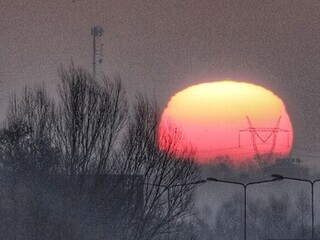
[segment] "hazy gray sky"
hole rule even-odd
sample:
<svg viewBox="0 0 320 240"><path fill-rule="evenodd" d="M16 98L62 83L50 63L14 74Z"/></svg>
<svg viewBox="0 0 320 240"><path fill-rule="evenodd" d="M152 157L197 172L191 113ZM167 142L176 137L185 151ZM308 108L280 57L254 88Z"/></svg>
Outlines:
<svg viewBox="0 0 320 240"><path fill-rule="evenodd" d="M26 1L10 0L0 0L0 81L2 101L4 101L8 93L26 84L44 81L53 90L58 80L57 70L60 64L69 64L72 58L74 64L84 66L91 71L92 47L90 28L99 23L105 30L102 40L104 44L102 69L108 74L113 75L119 72L128 91L131 95L138 91L145 92L156 95L162 108L174 93L192 84L200 83L206 75L218 80L224 77L246 79L250 82L261 85L271 90L283 99L286 104L295 129L295 155L304 158L308 154L320 154L320 104L320 1L270 1L186 0L182 1L150 0L123 1L119 0L30 0ZM2 115L5 107L2 103Z"/></svg>

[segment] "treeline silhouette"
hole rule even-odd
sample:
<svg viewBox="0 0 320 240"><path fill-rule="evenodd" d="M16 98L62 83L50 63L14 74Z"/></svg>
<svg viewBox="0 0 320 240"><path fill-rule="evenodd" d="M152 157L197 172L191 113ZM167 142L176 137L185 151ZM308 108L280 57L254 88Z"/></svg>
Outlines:
<svg viewBox="0 0 320 240"><path fill-rule="evenodd" d="M158 145L158 131L160 115L156 102L140 94L129 104L119 76L113 79L105 77L96 82L86 70L72 66L60 67L59 74L58 97L51 98L43 86L34 88L27 86L22 92L11 95L6 120L0 130L0 239L18 240L39 239L98 240L102 239L123 240L202 239L243 239L243 196L236 192L230 197L217 198L217 190L214 191L212 201L221 201L214 219L205 218L194 207L194 185L190 184L200 178L213 177L221 179L246 182L270 178L271 174L276 173L294 177L314 178L299 159L279 159L269 163L262 157L249 161L240 168L233 166L232 161L226 156L214 160L214 164L196 166L192 160L193 149L189 145L184 143L183 135L172 123L162 129L161 141L166 144L164 152ZM306 191L300 191L295 194L257 194L249 199L247 205L248 239L310 238L310 194ZM203 206L207 216L213 210L207 206ZM207 186L213 182L201 186L207 192ZM181 157L182 147L185 155ZM179 148L179 157L175 152ZM202 198L201 191L198 199Z"/></svg>
<svg viewBox="0 0 320 240"><path fill-rule="evenodd" d="M190 234L182 234L185 230L186 218L191 219L190 209L193 201L193 185L185 185L197 179L197 168L190 158L191 149L186 147L185 156L177 157L175 151L177 144L181 144L181 135L177 130L175 135L161 134L165 139L167 152L159 149L157 132L160 116L155 101L151 101L142 95L138 95L130 109L120 78L111 79L104 77L98 81L94 81L91 75L83 69L72 65L67 68L61 67L59 72L60 82L58 89L58 98L51 98L44 87L31 88L27 87L20 93L14 95L10 98L7 118L0 132L0 239L75 239L79 240L110 239L114 240L127 239L137 240L162 239L178 239L181 235L185 239Z"/></svg>
<svg viewBox="0 0 320 240"><path fill-rule="evenodd" d="M305 192L301 192L296 199L286 194L278 196L274 194L270 194L267 198L254 198L249 201L247 205L247 239L311 239L311 208L309 199L305 198ZM209 240L210 239L235 239L239 240L243 239L243 196L240 194L235 194L230 198L223 202L222 206L218 209L217 216L213 225L204 220L200 220L197 239ZM320 226L317 224L316 229Z"/></svg>
<svg viewBox="0 0 320 240"><path fill-rule="evenodd" d="M247 190L247 239L311 239L312 232L311 215L311 188L309 183L284 180L265 184L260 184L253 186L249 186ZM243 188L240 186L229 184L211 182L204 186L202 186L198 194L199 199L204 192L212 192L212 201L203 203L199 208L199 217L197 225L197 239L209 240L210 239L243 239L244 225L244 197ZM270 179L272 174L276 173L288 177L307 179L313 180L319 178L319 174L316 170L312 171L300 158L277 158L271 161L267 161L261 156L248 160L247 164L240 166L235 166L232 160L227 156L223 156L213 160L214 164L201 165L201 174L203 178L210 177L214 177L218 179L246 183ZM319 238L319 231L320 223L318 203L320 198L320 185L315 185L314 200L315 226L314 230L315 238ZM210 206L215 204L215 209Z"/></svg>

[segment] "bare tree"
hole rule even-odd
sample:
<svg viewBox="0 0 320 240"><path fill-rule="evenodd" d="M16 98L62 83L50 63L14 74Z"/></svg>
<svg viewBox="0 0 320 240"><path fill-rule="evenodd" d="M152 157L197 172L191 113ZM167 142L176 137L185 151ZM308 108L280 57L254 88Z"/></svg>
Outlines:
<svg viewBox="0 0 320 240"><path fill-rule="evenodd" d="M49 210L43 200L45 195L48 194L49 182L49 175L57 172L59 168L60 155L58 151L52 144L52 139L51 102L43 87L32 89L26 87L20 97L13 95L10 100L7 119L3 128L0 132L0 152L1 174L1 199L8 203L7 207L2 209L5 213L0 216L1 225L7 226L1 232L5 235L6 239L21 239L22 235L26 239L39 239L52 230L53 223L48 223Z"/></svg>
<svg viewBox="0 0 320 240"><path fill-rule="evenodd" d="M55 109L53 117L55 133L55 143L59 148L63 155L63 165L65 172L72 176L81 174L92 173L101 174L105 172L108 159L113 150L113 147L126 120L126 112L127 106L124 92L119 78L112 82L104 76L102 84L92 80L92 76L82 69L77 69L72 65L67 69L61 67L60 72L61 82L59 86L60 101Z"/></svg>
<svg viewBox="0 0 320 240"><path fill-rule="evenodd" d="M162 135L168 145L165 151L161 150L158 143L158 131L160 116L155 102L151 103L146 98L138 97L132 116L129 117L125 96L120 80L113 82L106 78L103 83L94 82L89 74L81 69L75 69L72 65L68 70L61 68L60 73L62 81L59 87L61 101L54 111L55 143L63 154L63 167L68 176L91 175L100 180L94 185L94 190L86 197L95 210L91 213L102 220L95 224L101 234L110 236L114 239L155 239L164 233L168 234L172 231L178 231L178 224L187 214L187 210L192 202L192 194L193 186L187 184L195 181L196 166L190 159L192 152L190 147L185 147L185 155L178 157L176 153L177 144L182 145L181 134L175 129L176 135L168 134ZM120 133L123 133L123 138L120 142ZM128 119L128 124L124 125Z"/></svg>
<svg viewBox="0 0 320 240"><path fill-rule="evenodd" d="M9 109L7 119L4 127L0 133L0 141L1 163L4 168L9 168L15 171L30 171L47 174L58 169L59 155L58 150L52 145L52 126L51 115L52 103L47 95L46 90L42 87L30 89L26 86L21 97L19 99L16 94L12 96L9 103Z"/></svg>
<svg viewBox="0 0 320 240"><path fill-rule="evenodd" d="M119 77L112 81L105 77L102 82L96 82L84 69L77 69L72 65L67 69L61 67L60 72L61 82L58 89L60 97L56 103L49 98L43 88L31 90L26 88L21 98L13 97L11 101L6 126L0 131L0 162L3 171L9 171L15 178L14 187L8 187L9 194L3 191L3 195L13 196L8 201L12 203L1 220L11 227L6 227L14 239L25 235L27 239L103 239L108 238L117 240L128 239L173 239L181 235L192 219L192 215L189 211L193 201L193 184L197 179L197 169L192 159L192 148L183 141L182 133L172 125L167 125L165 129L161 129L163 134L159 135L160 114L155 102L151 102L145 97L138 97L131 114L128 110L124 91ZM23 178L21 172L26 172L28 176L33 176L36 171L43 178ZM159 148L159 138L167 144L165 148Z"/></svg>
<svg viewBox="0 0 320 240"><path fill-rule="evenodd" d="M156 239L161 236L166 235L167 240L169 235L179 230L179 222L186 220L192 201L193 185L188 183L196 182L196 172L197 168L192 160L192 149L186 146L185 156L178 156L176 147L182 144L182 134L176 130L176 134L163 132L160 136L158 130L160 117L156 102L151 102L145 97L139 96L132 117L129 122L128 127L128 131L125 137L122 150L117 157L120 161L118 168L119 174L143 175L144 183L144 195L143 210L139 214L133 217L140 219L133 225L134 229L126 228L128 229L122 237L122 239ZM164 138L167 143L166 150L162 150L159 146L158 142L160 137ZM132 217L126 220L132 222ZM170 129L177 129L171 126Z"/></svg>

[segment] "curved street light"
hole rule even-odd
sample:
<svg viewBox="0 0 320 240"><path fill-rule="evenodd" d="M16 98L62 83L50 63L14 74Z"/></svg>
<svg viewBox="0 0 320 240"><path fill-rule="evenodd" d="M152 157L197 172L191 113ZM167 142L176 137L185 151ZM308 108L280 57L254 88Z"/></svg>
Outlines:
<svg viewBox="0 0 320 240"><path fill-rule="evenodd" d="M250 185L252 185L266 183L276 181L281 179L274 178L270 180L265 180L261 181L251 182L245 184L240 182L232 181L221 180L214 178L210 177L206 179L208 180L206 181L211 181L225 183L229 184L240 185L243 187L244 191L244 240L248 239L247 238L247 226L246 228L247 222L247 212L246 208L247 202L247 187Z"/></svg>
<svg viewBox="0 0 320 240"><path fill-rule="evenodd" d="M297 181L310 183L311 187L311 201L312 211L311 209L312 215L311 213L312 219L312 239L314 239L314 185L315 183L320 181L320 179L319 179L312 181L308 179L304 179L291 177L286 177L279 174L272 174L271 177L272 177L276 180L284 180L284 179Z"/></svg>

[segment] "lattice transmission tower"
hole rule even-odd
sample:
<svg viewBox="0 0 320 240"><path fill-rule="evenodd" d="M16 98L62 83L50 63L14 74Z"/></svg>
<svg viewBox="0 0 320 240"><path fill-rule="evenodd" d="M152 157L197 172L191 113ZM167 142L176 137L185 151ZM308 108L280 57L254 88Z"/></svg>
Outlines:
<svg viewBox="0 0 320 240"><path fill-rule="evenodd" d="M280 128L279 127L281 119L281 115L278 119L274 127L254 127L249 117L248 116L246 117L249 127L244 129L239 130L239 147L241 147L241 133L250 133L251 137L251 143L254 150L259 160L261 160L263 155L267 157L266 161L267 160L270 160L274 158L275 148L277 144L277 137L279 133L283 133L287 135L287 147L289 147L289 130ZM269 151L265 154L266 153L262 154L257 145L258 145L258 141L263 145L268 145L271 141L271 146ZM263 135L261 134L264 133Z"/></svg>
<svg viewBox="0 0 320 240"><path fill-rule="evenodd" d="M101 73L100 68L101 63L102 65L103 59L103 44L101 43L101 39L103 32L103 31L102 27L98 26L95 26L91 28L91 34L93 37L93 71L92 69L93 79L96 80L97 80Z"/></svg>

